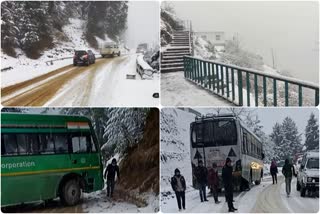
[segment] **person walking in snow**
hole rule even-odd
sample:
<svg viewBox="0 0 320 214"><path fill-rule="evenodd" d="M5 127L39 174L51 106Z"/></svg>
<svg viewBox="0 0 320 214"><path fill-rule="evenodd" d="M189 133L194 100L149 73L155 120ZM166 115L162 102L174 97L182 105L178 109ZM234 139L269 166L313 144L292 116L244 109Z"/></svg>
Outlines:
<svg viewBox="0 0 320 214"><path fill-rule="evenodd" d="M297 176L293 165L289 162L289 159L287 159L286 158L285 163L282 169L282 172L285 178L286 190L287 196L288 198L291 192L291 187L292 175Z"/></svg>
<svg viewBox="0 0 320 214"><path fill-rule="evenodd" d="M270 173L272 177L273 184L274 184L276 183L277 185L277 178L278 168L275 160L272 160L270 168Z"/></svg>
<svg viewBox="0 0 320 214"><path fill-rule="evenodd" d="M208 185L211 190L212 194L213 192L213 197L216 204L220 203L220 201L218 199L218 194L219 180L218 175L217 164L213 162L212 167L209 171L208 176Z"/></svg>
<svg viewBox="0 0 320 214"><path fill-rule="evenodd" d="M199 189L199 193L201 202L208 201L206 197L206 190L208 175L207 167L203 166L203 162L201 159L198 163L198 167L196 167L195 174L196 179Z"/></svg>
<svg viewBox="0 0 320 214"><path fill-rule="evenodd" d="M230 158L226 158L226 161L224 166L222 170L222 178L224 183L225 195L227 200L229 212L233 212L237 210L233 205L233 170Z"/></svg>
<svg viewBox="0 0 320 214"><path fill-rule="evenodd" d="M180 174L180 170L178 168L174 170L174 175L171 179L171 184L172 188L175 193L179 210L180 212L182 208L185 210L185 197L186 183L184 177Z"/></svg>
<svg viewBox="0 0 320 214"><path fill-rule="evenodd" d="M106 169L104 174L104 178L107 179L107 196L109 197L113 197L113 193L115 185L115 177L117 173L117 179L120 180L119 166L118 168L117 162L115 158L113 158L111 164L108 165Z"/></svg>

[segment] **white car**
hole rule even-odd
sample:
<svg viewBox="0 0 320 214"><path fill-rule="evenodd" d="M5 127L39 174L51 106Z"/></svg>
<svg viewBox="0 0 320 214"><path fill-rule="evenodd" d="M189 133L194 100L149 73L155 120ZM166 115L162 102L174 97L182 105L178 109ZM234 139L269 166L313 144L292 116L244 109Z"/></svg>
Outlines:
<svg viewBox="0 0 320 214"><path fill-rule="evenodd" d="M102 57L108 56L112 56L112 57L116 55L119 56L120 56L121 52L119 46L119 45L114 42L107 42L103 44L102 45L100 48L100 53Z"/></svg>
<svg viewBox="0 0 320 214"><path fill-rule="evenodd" d="M300 195L305 198L306 193L319 196L319 151L309 151L304 154L301 163L298 173L297 180L297 190L300 191Z"/></svg>

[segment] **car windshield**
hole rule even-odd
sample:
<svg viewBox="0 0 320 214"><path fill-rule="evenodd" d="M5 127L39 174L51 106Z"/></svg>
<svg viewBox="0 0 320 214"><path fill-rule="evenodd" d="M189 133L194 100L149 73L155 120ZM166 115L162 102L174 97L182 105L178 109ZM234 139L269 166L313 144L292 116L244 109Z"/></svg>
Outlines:
<svg viewBox="0 0 320 214"><path fill-rule="evenodd" d="M309 158L307 163L306 168L311 169L319 169L319 159L317 158Z"/></svg>
<svg viewBox="0 0 320 214"><path fill-rule="evenodd" d="M75 55L80 56L87 54L87 52L85 51L77 51L76 50Z"/></svg>

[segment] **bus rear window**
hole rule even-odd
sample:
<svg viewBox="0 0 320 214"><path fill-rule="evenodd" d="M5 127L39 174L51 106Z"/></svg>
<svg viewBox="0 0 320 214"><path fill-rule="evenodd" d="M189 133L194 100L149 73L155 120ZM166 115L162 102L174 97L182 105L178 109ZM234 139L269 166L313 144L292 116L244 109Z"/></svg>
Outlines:
<svg viewBox="0 0 320 214"><path fill-rule="evenodd" d="M217 146L236 145L237 141L237 132L235 124L236 123L232 120L215 120L213 121L206 121L199 123L194 123L192 127L192 146L195 147L212 147Z"/></svg>

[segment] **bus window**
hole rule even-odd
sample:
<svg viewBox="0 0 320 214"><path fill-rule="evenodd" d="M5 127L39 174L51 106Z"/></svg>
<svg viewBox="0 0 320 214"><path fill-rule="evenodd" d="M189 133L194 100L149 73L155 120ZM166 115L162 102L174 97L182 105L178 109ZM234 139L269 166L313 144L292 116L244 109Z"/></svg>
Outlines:
<svg viewBox="0 0 320 214"><path fill-rule="evenodd" d="M214 122L214 139L216 142L216 146L235 145L236 145L237 141L236 142L237 136L237 132L236 127L234 121L228 120L221 120L217 122Z"/></svg>
<svg viewBox="0 0 320 214"><path fill-rule="evenodd" d="M91 136L91 150L92 152L96 152L97 150L96 151L96 146L95 146L93 138Z"/></svg>
<svg viewBox="0 0 320 214"><path fill-rule="evenodd" d="M68 153L68 143L67 136L65 135L54 135L55 152L58 153Z"/></svg>
<svg viewBox="0 0 320 214"><path fill-rule="evenodd" d="M1 134L1 155L17 155L18 153L18 149L15 136L14 134Z"/></svg>
<svg viewBox="0 0 320 214"><path fill-rule="evenodd" d="M90 152L90 137L88 136L73 136L72 139L72 152L75 153L83 153Z"/></svg>
<svg viewBox="0 0 320 214"><path fill-rule="evenodd" d="M28 139L28 145L29 143L28 152L30 154L39 154L40 150L39 145L38 136L35 134L30 134L26 135Z"/></svg>
<svg viewBox="0 0 320 214"><path fill-rule="evenodd" d="M39 134L40 148L40 153L43 154L54 154L54 144L53 137L48 135L42 134L40 136Z"/></svg>
<svg viewBox="0 0 320 214"><path fill-rule="evenodd" d="M16 137L17 135L17 139L18 151L19 155L22 155L27 154L28 150L29 150L28 147L28 142L27 135L23 134L17 134Z"/></svg>
<svg viewBox="0 0 320 214"><path fill-rule="evenodd" d="M247 153L247 147L246 149L247 145L247 133L244 132L243 135L242 149L242 153L245 154Z"/></svg>

